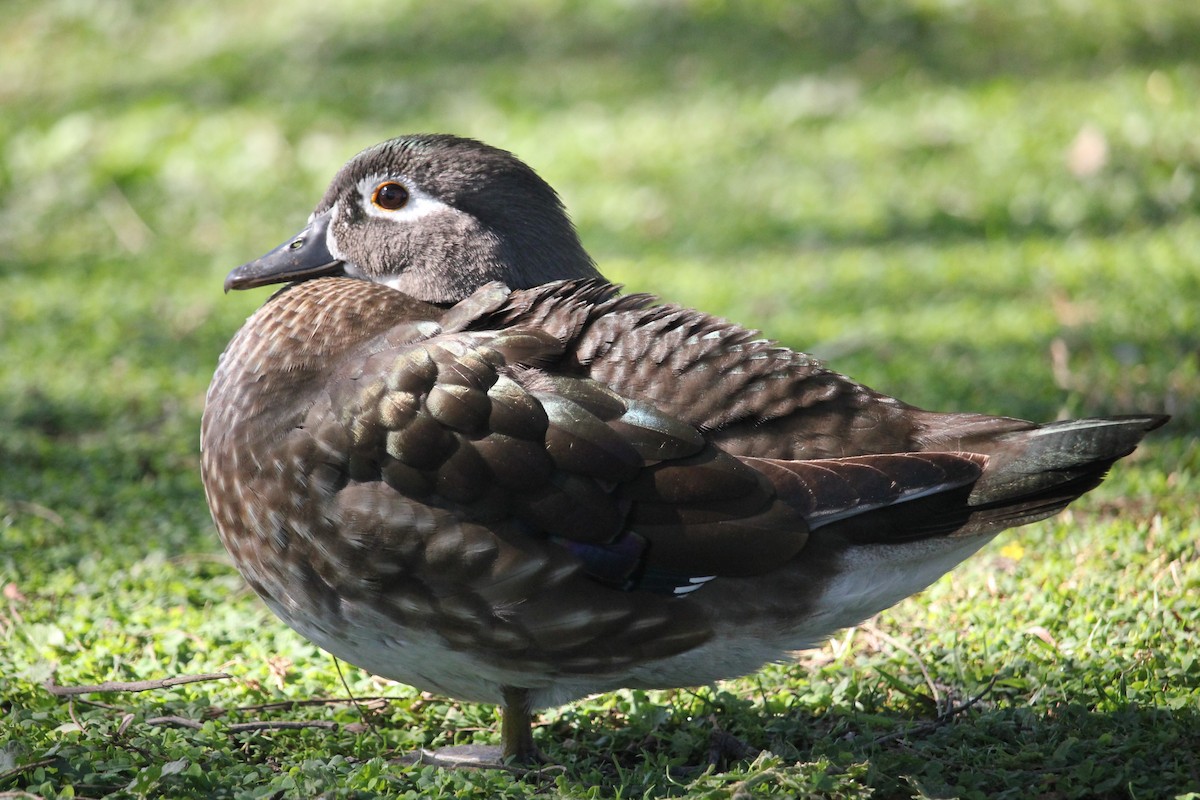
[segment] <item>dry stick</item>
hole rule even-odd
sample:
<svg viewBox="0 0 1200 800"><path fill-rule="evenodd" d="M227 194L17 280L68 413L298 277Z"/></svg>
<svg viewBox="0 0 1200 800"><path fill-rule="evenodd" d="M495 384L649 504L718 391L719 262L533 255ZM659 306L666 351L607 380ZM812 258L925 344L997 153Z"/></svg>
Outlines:
<svg viewBox="0 0 1200 800"><path fill-rule="evenodd" d="M0 781L2 781L26 771L32 770L55 763L56 758L45 758L40 760L25 764L0 772Z"/></svg>
<svg viewBox="0 0 1200 800"><path fill-rule="evenodd" d="M336 657L332 657L340 680L348 696L350 696L362 722L358 724L364 730L368 730L374 734L376 739L381 743L385 740L382 735L373 725L371 721L368 717L368 711L365 705L361 704L355 699L341 668L341 661Z"/></svg>
<svg viewBox="0 0 1200 800"><path fill-rule="evenodd" d="M74 686L59 686L49 679L43 684L45 689L53 695L72 698L77 695L98 692L138 692L165 688L197 682L232 678L228 673L208 673L199 675L181 676L166 679L131 682L107 682L96 685ZM330 721L262 721L228 725L229 733L253 731L314 728L336 730L343 727L352 732L370 729L369 724L355 723L344 725ZM200 730L203 724L189 718L176 715L158 716L143 721L151 725L175 725ZM122 732L128 727L133 715L125 715L119 728ZM337 702L330 700L313 701L294 701L290 704L324 703ZM350 698L357 706L357 700Z"/></svg>
<svg viewBox="0 0 1200 800"><path fill-rule="evenodd" d="M917 665L923 676L926 685L930 692L934 707L939 714L943 713L941 695L922 660L913 649L902 642L886 633L873 624L862 625L872 634L893 647L910 656Z"/></svg>
<svg viewBox="0 0 1200 800"><path fill-rule="evenodd" d="M199 675L181 676L157 680L126 682L106 682L96 685L74 686L60 686L55 684L52 679L48 679L42 686L54 696L71 696L96 692L137 692L167 688L179 685L211 680L228 679L233 676L225 673L209 673Z"/></svg>
<svg viewBox="0 0 1200 800"><path fill-rule="evenodd" d="M131 723L135 720L135 714L126 712L123 716L115 733L117 737L123 736Z"/></svg>
<svg viewBox="0 0 1200 800"><path fill-rule="evenodd" d="M283 730L313 728L336 730L344 726L337 722L325 720L314 720L310 721L261 721L231 724L226 728L230 734L251 731L274 730ZM343 727L351 728L351 724Z"/></svg>
<svg viewBox="0 0 1200 800"><path fill-rule="evenodd" d="M28 501L16 500L18 501L12 501L12 505L16 510L36 516L50 522L58 527L62 527L66 524L64 518L52 509L37 503Z"/></svg>
<svg viewBox="0 0 1200 800"><path fill-rule="evenodd" d="M312 706L365 703L365 704L389 702L398 698L388 696L370 696L361 698L349 697L341 698L337 697L315 698L296 700L289 700L234 707L232 710L242 712L251 712L281 710L288 710L301 707Z"/></svg>
<svg viewBox="0 0 1200 800"><path fill-rule="evenodd" d="M110 703L106 703L79 696L76 700L76 702L87 705L91 707L100 708L107 710L118 711L122 710L123 706L114 705Z"/></svg>
<svg viewBox="0 0 1200 800"><path fill-rule="evenodd" d="M332 721L314 720L312 721L259 721L231 724L226 727L226 732L230 734L269 730L285 730L313 728L331 730L345 729L353 733L362 731L366 726L359 723L342 724ZM174 725L197 730L203 729L202 723L186 717L175 715L146 718L143 723L150 725Z"/></svg>
<svg viewBox="0 0 1200 800"><path fill-rule="evenodd" d="M68 709L69 715L73 723L82 731L87 731L86 727L77 717L75 713L75 706L74 697L68 697Z"/></svg>
<svg viewBox="0 0 1200 800"><path fill-rule="evenodd" d="M930 732L943 725L955 716L967 710L976 704L991 692L999 676L994 674L987 686L978 694L962 704L949 709L930 722L912 728L883 735L873 740L871 745L875 746L891 740L903 737L919 735Z"/></svg>

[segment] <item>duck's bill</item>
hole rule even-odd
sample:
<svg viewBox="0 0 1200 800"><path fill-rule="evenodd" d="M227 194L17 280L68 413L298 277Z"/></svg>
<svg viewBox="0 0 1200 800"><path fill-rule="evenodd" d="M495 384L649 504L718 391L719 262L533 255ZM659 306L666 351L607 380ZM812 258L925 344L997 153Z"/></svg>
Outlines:
<svg viewBox="0 0 1200 800"><path fill-rule="evenodd" d="M225 278L224 291L247 289L282 282L301 280L341 273L342 262L330 253L327 243L327 229L332 212L326 212L314 218L306 228L293 238L259 258L235 269Z"/></svg>

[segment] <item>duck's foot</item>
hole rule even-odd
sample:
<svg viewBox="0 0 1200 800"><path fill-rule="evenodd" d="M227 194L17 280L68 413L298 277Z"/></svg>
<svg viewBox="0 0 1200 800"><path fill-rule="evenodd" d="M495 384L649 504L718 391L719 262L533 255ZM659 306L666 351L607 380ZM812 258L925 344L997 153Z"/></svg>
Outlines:
<svg viewBox="0 0 1200 800"><path fill-rule="evenodd" d="M531 725L532 721L527 689L502 686L504 698L502 709L502 746L480 745L451 745L434 750L420 749L396 760L404 764L430 764L445 768L500 769L523 774L560 766L546 759L533 743Z"/></svg>
<svg viewBox="0 0 1200 800"><path fill-rule="evenodd" d="M418 764L432 765L452 769L499 769L523 774L546 763L537 752L534 759L520 760L504 756L501 746L469 744L471 745L452 745L433 750L422 748L396 759L398 763L411 765Z"/></svg>

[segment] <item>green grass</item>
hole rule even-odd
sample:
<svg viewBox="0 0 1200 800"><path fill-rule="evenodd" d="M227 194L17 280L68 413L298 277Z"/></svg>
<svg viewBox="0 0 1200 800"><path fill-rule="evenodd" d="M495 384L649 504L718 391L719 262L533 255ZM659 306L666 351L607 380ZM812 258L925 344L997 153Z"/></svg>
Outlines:
<svg viewBox="0 0 1200 800"><path fill-rule="evenodd" d="M13 0L0 23L0 754L0 791L50 796L760 797L1158 798L1200 792L1200 193L1200 6L1186 0L1149 3L834 1L740 5L715 2L445 4ZM294 233L338 166L361 147L418 129L472 135L520 153L562 192L592 252L612 279L755 326L871 385L924 406L1036 417L1169 410L1176 418L1097 490L1054 521L1011 532L927 592L792 663L710 689L606 695L542 715L537 741L566 771L538 777L401 767L388 760L414 747L497 738L495 710L431 697L342 668L354 695L392 698L368 716L349 704L255 707L346 694L332 661L270 616L221 553L199 487L197 441L204 391L219 351L266 292L221 295L222 275ZM41 685L153 679L218 670L234 679L142 693L55 699ZM714 724L767 754L702 772ZM340 728L234 732L230 725L251 720L340 722ZM1102 165L1068 167L1091 143L1104 142ZM976 704L936 726L938 711L983 693ZM201 722L199 730L152 721L170 714Z"/></svg>

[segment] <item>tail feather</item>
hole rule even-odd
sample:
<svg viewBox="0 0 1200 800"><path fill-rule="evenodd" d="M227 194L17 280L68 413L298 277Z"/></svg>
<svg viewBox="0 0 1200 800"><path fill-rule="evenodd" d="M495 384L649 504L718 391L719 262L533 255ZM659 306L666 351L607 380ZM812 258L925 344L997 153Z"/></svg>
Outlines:
<svg viewBox="0 0 1200 800"><path fill-rule="evenodd" d="M1147 415L1073 420L1013 430L1014 420L968 415L937 415L943 418L929 420L929 431L921 440L928 449L950 448L985 454L989 457L988 465L971 495L970 504L980 509L1021 502L1025 499L1051 501L1061 496L1063 504L1097 486L1112 463L1132 452L1146 433L1164 424L1168 418L1160 415ZM998 424L988 433L988 419L996 420Z"/></svg>
<svg viewBox="0 0 1200 800"><path fill-rule="evenodd" d="M969 484L960 473L957 480L929 481L926 492L901 493L869 503L867 491L853 507L812 509L806 516L811 528L854 544L899 543L944 536L962 537L983 535L1049 518L1100 483L1114 462L1132 452L1145 434L1167 422L1166 416L1150 415L1072 420L1039 426L1018 420L977 415L937 415L938 437L926 436L926 446L933 450L943 447L960 451L941 454L948 459L962 459L972 452L983 473ZM795 471L836 461L794 462L788 468ZM969 467L970 462L949 461Z"/></svg>

